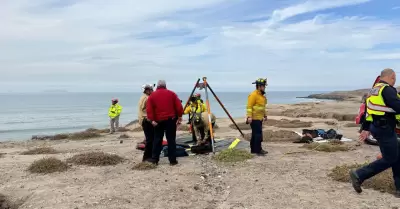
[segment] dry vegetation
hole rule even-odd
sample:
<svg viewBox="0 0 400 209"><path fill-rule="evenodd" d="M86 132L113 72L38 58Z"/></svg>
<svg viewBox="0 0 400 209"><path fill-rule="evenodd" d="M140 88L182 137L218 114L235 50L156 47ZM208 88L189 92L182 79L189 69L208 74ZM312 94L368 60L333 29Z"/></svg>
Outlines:
<svg viewBox="0 0 400 209"><path fill-rule="evenodd" d="M312 150L320 151L325 152L330 152L345 151L349 151L353 149L352 147L338 140L332 140L332 141L324 143L320 143L314 142L309 144L305 144L301 147L306 148Z"/></svg>
<svg viewBox="0 0 400 209"><path fill-rule="evenodd" d="M114 154L110 154L102 152L90 152L86 153L78 154L68 159L67 160L68 163L73 163L79 165L99 166L103 166L116 165L124 161L125 159L119 156Z"/></svg>
<svg viewBox="0 0 400 209"><path fill-rule="evenodd" d="M62 172L67 170L69 166L68 165L68 164L56 158L52 157L47 157L49 158L45 158L38 160L34 161L28 168L28 172L29 171L32 173L39 173L44 174L58 172Z"/></svg>
<svg viewBox="0 0 400 209"><path fill-rule="evenodd" d="M130 136L126 134L123 134L118 137L120 139L125 139L130 138Z"/></svg>
<svg viewBox="0 0 400 209"><path fill-rule="evenodd" d="M272 126L283 128L303 128L311 127L313 123L308 121L294 120L281 119L281 120L268 119L265 125Z"/></svg>
<svg viewBox="0 0 400 209"><path fill-rule="evenodd" d="M309 112L313 109L305 109L301 110L291 109L286 109L288 110L280 111L275 111L271 112L273 115L291 117L299 118L302 117L310 117L315 118L330 119L334 119L340 121L354 121L355 117L358 115L356 114L346 114L327 112L319 112L317 113L313 112Z"/></svg>
<svg viewBox="0 0 400 209"><path fill-rule="evenodd" d="M246 150L234 149L227 149L220 152L216 155L215 155L214 159L219 162L230 163L246 161L247 160L253 158L253 155L247 151Z"/></svg>
<svg viewBox="0 0 400 209"><path fill-rule="evenodd" d="M135 170L148 170L155 169L157 166L155 164L147 162L140 162L142 163L137 163L139 164L134 165L132 169Z"/></svg>
<svg viewBox="0 0 400 209"><path fill-rule="evenodd" d="M299 135L292 131L282 130L275 131L271 130L266 130L264 131L263 132L263 142L292 142L300 140L301 137ZM247 135L246 133L244 139L250 141L251 137L251 133L248 133Z"/></svg>
<svg viewBox="0 0 400 209"><path fill-rule="evenodd" d="M245 123L246 122L239 122L241 123L236 123L238 127L242 130L251 130L251 129L250 125ZM230 124L229 127L233 129L237 130L236 126L234 124Z"/></svg>
<svg viewBox="0 0 400 209"><path fill-rule="evenodd" d="M47 154L55 154L59 153L58 151L53 148L49 147L37 147L39 148L29 149L28 150L21 153L21 155L30 155Z"/></svg>
<svg viewBox="0 0 400 209"><path fill-rule="evenodd" d="M393 193L395 190L394 183L391 171L391 169L389 169L375 176L370 179L365 181L362 186L365 188L369 188L377 190L383 192ZM349 173L350 169L356 169L365 165L366 164L354 164L350 165L344 164L345 165L337 166L332 169L331 173L328 176L332 178L333 180L341 182L350 182L350 180Z"/></svg>
<svg viewBox="0 0 400 209"><path fill-rule="evenodd" d="M70 135L69 135L68 139L75 140L83 140L92 138L96 138L101 136L101 134L97 132L87 131L83 131L81 132L77 132Z"/></svg>
<svg viewBox="0 0 400 209"><path fill-rule="evenodd" d="M328 125L332 125L330 126L334 125L337 125L337 122L335 121L325 121L324 123Z"/></svg>
<svg viewBox="0 0 400 209"><path fill-rule="evenodd" d="M17 209L18 207L18 205L13 203L13 202L9 200L10 199L5 196L6 195L0 194L0 209Z"/></svg>
<svg viewBox="0 0 400 209"><path fill-rule="evenodd" d="M4 157L5 153L0 153L0 158Z"/></svg>

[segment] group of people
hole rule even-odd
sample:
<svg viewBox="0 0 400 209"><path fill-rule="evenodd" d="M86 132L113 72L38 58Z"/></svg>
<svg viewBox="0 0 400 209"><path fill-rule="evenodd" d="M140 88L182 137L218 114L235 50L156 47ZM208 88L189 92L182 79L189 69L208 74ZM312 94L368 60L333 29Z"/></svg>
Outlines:
<svg viewBox="0 0 400 209"><path fill-rule="evenodd" d="M213 139L210 127L214 127L216 122L216 118L214 114L209 111L200 94L198 93L192 95L186 108L182 107L182 102L174 92L167 89L165 80L161 80L155 85L146 84L142 86L142 90L143 94L139 100L138 105L138 123L142 126L145 137L145 148L142 160L156 164L158 164L162 148L163 139L165 134L168 145L168 156L171 165L176 165L178 162L175 155L176 149L176 135L177 127L182 121L182 116L187 114L189 117L188 123L190 127L193 142L199 146L210 146ZM260 78L254 82L256 89L249 95L247 104L246 121L252 127L252 135L250 144L252 153L263 156L268 152L263 150L261 144L263 138L262 125L267 119L265 88L268 80ZM109 109L110 125L110 133L114 133L118 129L119 119L122 110L122 106L118 104L118 99L113 99Z"/></svg>

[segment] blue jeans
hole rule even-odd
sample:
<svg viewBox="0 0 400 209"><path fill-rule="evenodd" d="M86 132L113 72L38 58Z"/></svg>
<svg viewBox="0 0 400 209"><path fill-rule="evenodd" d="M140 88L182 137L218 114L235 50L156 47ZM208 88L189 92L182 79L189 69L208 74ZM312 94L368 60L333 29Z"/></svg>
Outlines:
<svg viewBox="0 0 400 209"><path fill-rule="evenodd" d="M261 143L263 138L262 131L262 121L260 120L252 120L251 124L250 124L252 131L251 139L250 141L251 153L260 153L262 149L262 147Z"/></svg>
<svg viewBox="0 0 400 209"><path fill-rule="evenodd" d="M400 191L400 148L394 128L390 126L382 127L377 127L372 124L370 128L371 133L378 142L382 154L382 158L373 162L368 165L361 168L356 171L360 181L362 182L384 171L389 168L392 168L393 176L395 184L396 190Z"/></svg>

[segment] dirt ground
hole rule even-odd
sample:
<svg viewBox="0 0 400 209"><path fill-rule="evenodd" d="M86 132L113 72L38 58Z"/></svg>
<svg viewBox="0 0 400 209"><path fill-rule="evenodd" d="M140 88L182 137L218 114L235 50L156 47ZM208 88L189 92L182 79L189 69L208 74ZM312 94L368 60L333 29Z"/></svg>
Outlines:
<svg viewBox="0 0 400 209"><path fill-rule="evenodd" d="M264 148L270 152L266 157L256 157L246 162L233 165L215 163L211 158L213 154L179 158L179 165L170 167L166 158L162 159L157 169L144 171L132 170L133 165L141 161L142 151L135 150L136 143L143 140L143 134L139 132L127 132L131 137L120 144L119 134L105 136L97 139L77 141L37 141L0 143L0 153L5 153L0 160L0 192L13 200L21 200L25 202L18 208L67 209L119 209L156 209L160 208L189 209L235 209L294 208L335 208L363 209L368 208L393 208L400 207L400 201L389 194L367 189L361 194L356 194L349 183L341 183L331 180L327 175L333 167L346 163L362 163L368 160L373 160L379 152L378 147L363 145L352 151L327 153L308 150L301 148L302 144L286 143L263 143ZM63 160L85 151L103 151L121 156L129 160L116 166L94 167L73 165L71 169L65 172L43 175L27 173L26 169L33 161L48 156L53 156ZM313 121L313 128L333 128L340 127L339 130L348 138L357 139L357 127L345 127L340 125L348 122L338 122L339 125L333 126L326 123L329 119L270 116L274 119ZM230 128L228 119L219 119L216 137L239 137L238 131ZM62 153L47 155L19 155L26 149L40 146L51 146ZM279 130L279 128L267 126L266 130ZM304 152L295 154L287 154L296 151ZM288 130L301 131L301 128L297 128Z"/></svg>

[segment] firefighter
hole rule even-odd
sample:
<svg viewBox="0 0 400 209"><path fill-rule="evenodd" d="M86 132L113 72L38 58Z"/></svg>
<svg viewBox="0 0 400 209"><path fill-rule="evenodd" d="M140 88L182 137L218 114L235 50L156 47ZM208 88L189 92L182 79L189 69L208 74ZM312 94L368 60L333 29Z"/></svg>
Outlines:
<svg viewBox="0 0 400 209"><path fill-rule="evenodd" d="M246 123L250 125L252 130L251 141L250 140L251 153L261 156L263 156L269 152L262 149L263 134L262 130L263 122L267 120L267 111L266 107L267 103L267 99L265 95L265 91L267 83L267 79L259 78L252 84L255 84L256 88L253 92L249 94L247 104L246 115L247 115L246 119Z"/></svg>

